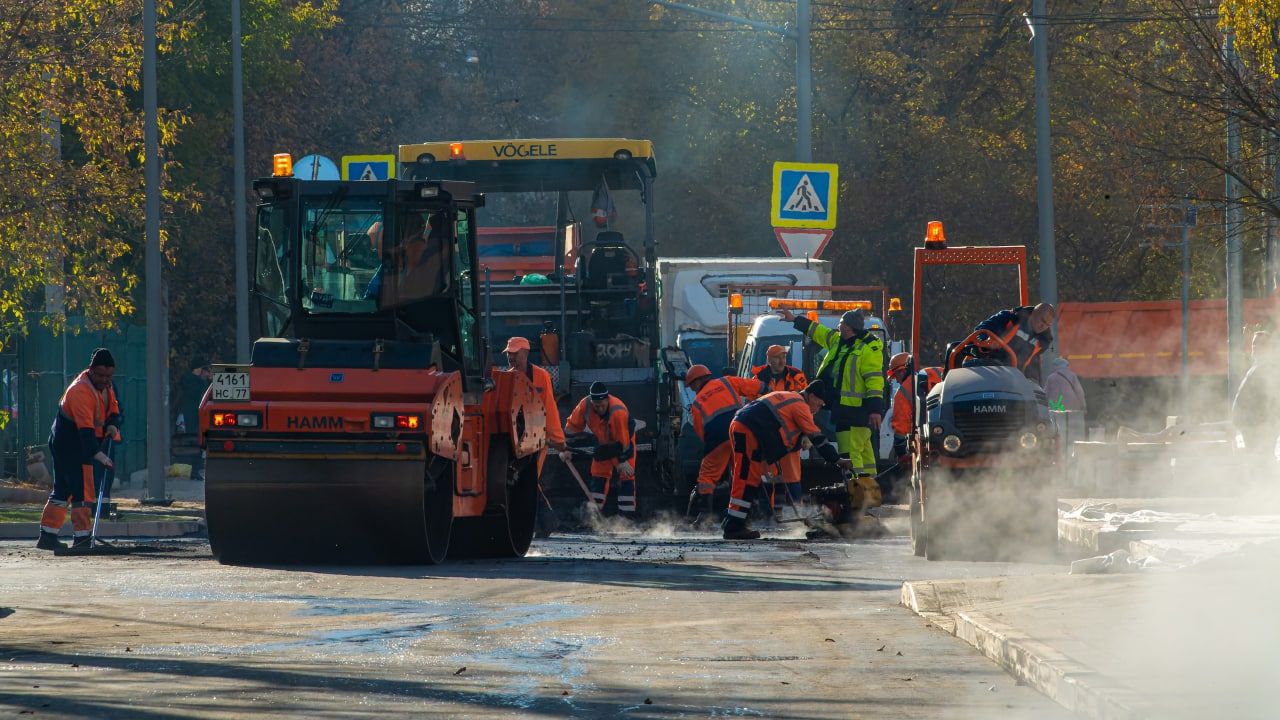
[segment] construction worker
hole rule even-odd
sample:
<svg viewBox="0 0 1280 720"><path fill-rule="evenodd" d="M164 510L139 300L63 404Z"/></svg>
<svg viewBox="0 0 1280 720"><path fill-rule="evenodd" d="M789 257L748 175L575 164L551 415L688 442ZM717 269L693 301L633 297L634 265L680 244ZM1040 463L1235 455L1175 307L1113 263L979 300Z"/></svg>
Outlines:
<svg viewBox="0 0 1280 720"><path fill-rule="evenodd" d="M1023 371L1024 375L1038 385L1042 384L1041 364L1039 357L1053 342L1052 327L1057 318L1057 310L1051 303L1041 303L1033 307L1025 306L1000 311L977 325L974 330L987 330L1005 342L1017 357L1017 367ZM995 357L1005 358L1004 352L996 351Z"/></svg>
<svg viewBox="0 0 1280 720"><path fill-rule="evenodd" d="M68 548L57 539L70 507L74 535L73 548L82 549L89 547L92 522L92 505L96 498L95 473L100 469L113 468L113 463L103 448L105 438L109 437L118 443L121 419L119 407L112 385L115 364L111 353L105 349L98 349L92 354L89 366L64 391L53 423L49 444L53 461L55 483L41 517L37 548L58 551Z"/></svg>
<svg viewBox="0 0 1280 720"><path fill-rule="evenodd" d="M825 383L817 379L800 393L785 391L771 392L746 405L734 415L729 430L733 456L733 472L731 494L723 527L723 539L741 540L759 538L761 533L749 527L749 515L765 473L788 454L798 452L802 445L802 440L807 438L816 452L825 460L847 471L853 468L851 460L841 457L821 433L814 421L814 414L824 406Z"/></svg>
<svg viewBox="0 0 1280 720"><path fill-rule="evenodd" d="M636 509L636 489L634 461L635 452L634 433L628 409L621 400L611 395L604 383L596 381L590 386L588 396L582 399L571 413L564 431L572 435L589 429L596 439L597 445L590 470L591 476L589 487L591 498L599 510L603 510L615 470L620 478L617 500L618 510L625 515L634 516ZM561 461L572 462L572 455L567 449L561 452Z"/></svg>
<svg viewBox="0 0 1280 720"><path fill-rule="evenodd" d="M771 345L766 352L766 364L752 368L752 376L765 385L765 392L778 391L801 392L808 384L808 380L803 371L787 363L788 349L781 345ZM785 485L785 490L790 496L792 504L799 503L803 496L801 481L801 459L799 453L789 453L779 463L779 469ZM770 496L775 510L780 506L779 498Z"/></svg>
<svg viewBox="0 0 1280 720"><path fill-rule="evenodd" d="M918 373L914 372L914 362L909 353L902 352L891 357L886 376L899 383L899 388L894 394L891 412L891 425L894 435L894 453L900 465L904 465L910 458L908 439L916 422L916 413L917 401L927 396L928 391L942 379L941 367L926 367Z"/></svg>
<svg viewBox="0 0 1280 720"><path fill-rule="evenodd" d="M701 498L698 520L714 518L713 496L715 487L728 468L732 455L729 439L729 426L734 414L749 401L758 398L765 390L759 380L729 376L713 378L710 369L698 363L686 371L684 384L697 395L690 408L695 435L703 442L704 454L700 465L698 480L694 492L697 498ZM695 506L695 497L690 497L689 511Z"/></svg>
<svg viewBox="0 0 1280 720"><path fill-rule="evenodd" d="M1231 420L1244 442L1244 450L1257 458L1256 468L1269 468L1264 472L1271 472L1270 466L1275 460L1275 450L1280 431L1280 376L1280 352L1273 348L1270 333L1258 330L1252 337L1252 362L1235 393L1231 408Z"/></svg>
<svg viewBox="0 0 1280 720"><path fill-rule="evenodd" d="M565 437L559 414L551 376L546 369L527 362L531 346L529 339L522 337L511 337L504 350L509 366L508 372L523 374L532 384L542 399L546 414L547 448L559 452L566 450ZM538 509L540 527L552 527L556 525L552 508L544 493L541 479L547 452L545 448L538 456L537 472L539 477L538 492L539 496Z"/></svg>
<svg viewBox="0 0 1280 720"><path fill-rule="evenodd" d="M877 472L877 457L870 438L879 432L885 402L883 342L865 329L865 313L860 308L843 313L837 332L786 309L780 309L782 319L793 322L795 328L827 351L815 377L827 387L825 401L830 408L840 454L852 460L856 476L849 487L850 497L860 499L855 504L869 507L879 504L880 491L875 479ZM843 518L847 522L852 522L852 518Z"/></svg>

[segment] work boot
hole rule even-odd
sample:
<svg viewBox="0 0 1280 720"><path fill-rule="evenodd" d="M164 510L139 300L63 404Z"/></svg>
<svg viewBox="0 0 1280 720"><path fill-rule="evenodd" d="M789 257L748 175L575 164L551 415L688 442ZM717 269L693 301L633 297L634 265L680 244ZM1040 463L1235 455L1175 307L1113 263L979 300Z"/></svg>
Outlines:
<svg viewBox="0 0 1280 720"><path fill-rule="evenodd" d="M80 551L89 549L92 545L92 537L88 535L80 536L75 537L71 546L70 550Z"/></svg>
<svg viewBox="0 0 1280 720"><path fill-rule="evenodd" d="M753 540L758 539L762 536L760 532L749 527L744 524L737 528L725 527L722 537L727 540Z"/></svg>
<svg viewBox="0 0 1280 720"><path fill-rule="evenodd" d="M43 550L51 550L55 552L64 551L67 549L67 545L61 542L55 534L42 529L39 534L39 538L36 547Z"/></svg>

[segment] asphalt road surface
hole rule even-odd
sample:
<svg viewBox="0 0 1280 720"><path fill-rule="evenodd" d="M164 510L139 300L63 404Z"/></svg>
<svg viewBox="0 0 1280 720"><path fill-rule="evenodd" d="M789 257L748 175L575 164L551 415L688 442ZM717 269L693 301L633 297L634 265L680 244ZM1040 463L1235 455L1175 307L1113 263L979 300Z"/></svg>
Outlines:
<svg viewBox="0 0 1280 720"><path fill-rule="evenodd" d="M161 541L139 545L136 554L110 557L54 557L24 541L0 542L0 717L80 718L275 717L488 717L1065 718L1061 708L1011 678L964 643L930 626L897 603L902 580L1063 571L1045 566L933 562L913 558L904 538L813 544L795 539L734 543L656 529L643 533L561 536L536 542L530 556L521 560L456 562L436 567L230 567L217 564L200 541Z"/></svg>

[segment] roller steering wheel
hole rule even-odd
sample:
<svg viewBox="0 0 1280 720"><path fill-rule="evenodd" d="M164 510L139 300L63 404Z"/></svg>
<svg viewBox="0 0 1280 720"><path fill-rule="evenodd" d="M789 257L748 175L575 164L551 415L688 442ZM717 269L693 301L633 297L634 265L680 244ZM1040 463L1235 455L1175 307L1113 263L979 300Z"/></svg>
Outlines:
<svg viewBox="0 0 1280 720"><path fill-rule="evenodd" d="M975 348L989 352L996 350L1002 350L1009 358L1009 365L1017 368L1017 355L1004 340L987 330L976 330L954 347L947 360L946 369L950 370L960 366L960 358L964 350Z"/></svg>

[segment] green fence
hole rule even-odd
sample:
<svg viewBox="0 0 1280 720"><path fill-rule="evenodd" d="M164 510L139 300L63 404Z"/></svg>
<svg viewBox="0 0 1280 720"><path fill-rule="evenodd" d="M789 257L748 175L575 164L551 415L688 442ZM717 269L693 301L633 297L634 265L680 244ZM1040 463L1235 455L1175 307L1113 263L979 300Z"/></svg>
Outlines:
<svg viewBox="0 0 1280 720"><path fill-rule="evenodd" d="M61 395L67 384L87 365L93 349L100 347L110 348L117 365L114 379L124 419L122 428L123 444L116 449L117 483L127 482L132 472L146 467L146 414L145 327L127 326L110 332L85 330L79 318L68 318L68 333L56 335L43 326L34 323L26 337L18 338L0 354L0 407L11 414L11 418L0 434L0 476L26 476L25 448L34 445L45 445Z"/></svg>

